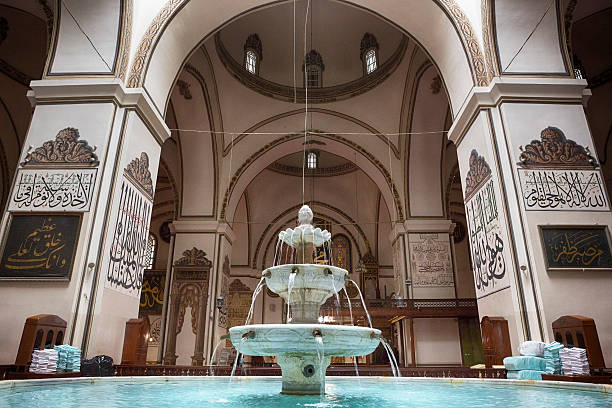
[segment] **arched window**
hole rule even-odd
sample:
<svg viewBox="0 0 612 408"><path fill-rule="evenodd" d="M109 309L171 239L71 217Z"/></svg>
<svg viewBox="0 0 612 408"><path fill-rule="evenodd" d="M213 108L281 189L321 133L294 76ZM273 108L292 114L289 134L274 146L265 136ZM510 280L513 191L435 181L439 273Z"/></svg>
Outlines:
<svg viewBox="0 0 612 408"><path fill-rule="evenodd" d="M313 170L317 168L318 166L318 152L314 151L310 151L308 152L307 153L307 169L311 169Z"/></svg>
<svg viewBox="0 0 612 408"><path fill-rule="evenodd" d="M362 61L363 71L364 75L367 75L375 71L378 67L378 52L379 46L377 41L374 35L370 33L365 33L361 41L360 50L360 57Z"/></svg>
<svg viewBox="0 0 612 408"><path fill-rule="evenodd" d="M259 74L260 63L263 59L262 44L257 34L251 34L247 39L244 46L244 66L247 71L252 74L257 75Z"/></svg>
<svg viewBox="0 0 612 408"><path fill-rule="evenodd" d="M343 234L337 234L332 239L332 254L334 265L336 266L351 271L351 244L347 236Z"/></svg>
<svg viewBox="0 0 612 408"><path fill-rule="evenodd" d="M304 73L304 86L310 88L315 88L322 87L322 74L325 68L322 60L322 56L315 50L311 50L305 57L305 61L303 65L302 69Z"/></svg>
<svg viewBox="0 0 612 408"><path fill-rule="evenodd" d="M376 51L371 49L367 52L365 57L366 59L366 70L367 74L371 73L372 72L377 68Z"/></svg>
<svg viewBox="0 0 612 408"><path fill-rule="evenodd" d="M154 234L149 233L145 255L145 264L147 269L152 269L154 265L156 249L157 245L157 240Z"/></svg>

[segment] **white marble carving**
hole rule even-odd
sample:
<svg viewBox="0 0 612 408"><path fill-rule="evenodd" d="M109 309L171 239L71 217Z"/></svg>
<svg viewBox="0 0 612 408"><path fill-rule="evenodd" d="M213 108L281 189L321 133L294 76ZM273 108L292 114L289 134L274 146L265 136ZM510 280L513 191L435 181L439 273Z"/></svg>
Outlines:
<svg viewBox="0 0 612 408"><path fill-rule="evenodd" d="M30 211L61 212L65 211L76 212L86 212L90 210L96 179L97 169L93 168L87 169L18 169L15 185L9 201L9 211Z"/></svg>

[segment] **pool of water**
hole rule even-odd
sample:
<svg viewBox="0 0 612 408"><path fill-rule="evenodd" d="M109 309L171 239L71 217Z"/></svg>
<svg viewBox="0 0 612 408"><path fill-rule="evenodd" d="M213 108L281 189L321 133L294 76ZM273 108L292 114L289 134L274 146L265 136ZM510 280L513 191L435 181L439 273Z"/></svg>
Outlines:
<svg viewBox="0 0 612 408"><path fill-rule="evenodd" d="M431 407L453 408L458 407L533 407L612 407L612 386L579 385L568 383L514 381L508 380L467 380L372 377L328 377L325 396L289 396L279 394L281 386L280 377L239 377L231 379L227 377L114 377L116 378L19 381L0 381L0 407L97 407L114 408L118 407L177 408L217 407L264 408L287 407L354 407L367 408L418 407L422 408Z"/></svg>

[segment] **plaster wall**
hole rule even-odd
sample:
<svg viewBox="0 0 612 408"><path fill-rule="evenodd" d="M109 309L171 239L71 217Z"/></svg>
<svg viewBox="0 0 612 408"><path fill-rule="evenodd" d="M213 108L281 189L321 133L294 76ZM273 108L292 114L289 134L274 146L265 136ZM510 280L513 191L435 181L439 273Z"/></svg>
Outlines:
<svg viewBox="0 0 612 408"><path fill-rule="evenodd" d="M61 7L58 14L60 19L59 30L57 37L57 45L52 58L49 74L57 74L106 73L113 73L117 58L117 50L120 44L121 0L108 0L104 1L92 0L62 0L60 3Z"/></svg>
<svg viewBox="0 0 612 408"><path fill-rule="evenodd" d="M561 36L560 32L563 28L558 26L557 1L539 0L494 0L494 7L495 31L498 47L498 55L502 73L509 74L515 73L534 74L540 73L565 75L569 76L564 61L563 51L561 47Z"/></svg>
<svg viewBox="0 0 612 408"><path fill-rule="evenodd" d="M429 319L424 318L422 319L414 319L414 328L416 359L416 365L460 365L462 361L459 335L458 322L456 318L451 318Z"/></svg>

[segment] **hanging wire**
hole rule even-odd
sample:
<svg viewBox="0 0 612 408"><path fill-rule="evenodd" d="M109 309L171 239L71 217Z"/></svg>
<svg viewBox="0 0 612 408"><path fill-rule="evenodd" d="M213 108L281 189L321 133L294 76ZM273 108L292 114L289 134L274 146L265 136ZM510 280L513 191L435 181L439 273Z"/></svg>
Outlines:
<svg viewBox="0 0 612 408"><path fill-rule="evenodd" d="M306 155L306 146L308 130L307 124L308 114L308 70L306 57L307 49L307 27L309 10L310 4L310 0L307 0L304 27L304 59L305 57L304 66L304 72L305 102L304 131L303 155L302 172L302 205L304 205L305 199L305 177Z"/></svg>
<svg viewBox="0 0 612 408"><path fill-rule="evenodd" d="M293 77L294 99L294 104L297 103L297 98L296 75L296 0L293 0Z"/></svg>
<svg viewBox="0 0 612 408"><path fill-rule="evenodd" d="M393 136L418 135L448 133L448 130L441 130L437 131L408 132L390 133L355 132L345 132L341 131L327 132L311 132L307 131L304 133L308 133L314 136L320 135L324 136L345 135L349 136L352 135L377 136ZM190 132L199 133L235 135L243 136L254 135L282 135L284 136L290 134L287 132L234 132L220 131L206 130L192 129L170 128L170 131Z"/></svg>

